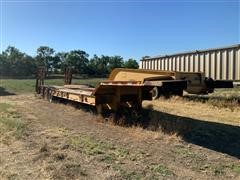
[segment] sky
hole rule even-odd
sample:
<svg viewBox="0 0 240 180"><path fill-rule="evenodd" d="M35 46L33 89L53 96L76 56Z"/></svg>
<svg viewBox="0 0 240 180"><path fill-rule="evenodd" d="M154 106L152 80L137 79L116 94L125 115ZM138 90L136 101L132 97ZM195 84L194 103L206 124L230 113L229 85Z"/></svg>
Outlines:
<svg viewBox="0 0 240 180"><path fill-rule="evenodd" d="M240 3L238 0L214 1L199 0L195 1L159 0L110 0L89 1L71 0L34 0L0 0L1 28L1 51L6 49L9 45L14 46L24 52L31 55L36 55L36 50L39 46L44 45L50 46L58 52L69 51L75 49L80 49L86 51L91 57L95 54L100 55L120 55L125 59L132 58L138 60L147 55L152 56L169 54L191 50L221 47L240 43Z"/></svg>

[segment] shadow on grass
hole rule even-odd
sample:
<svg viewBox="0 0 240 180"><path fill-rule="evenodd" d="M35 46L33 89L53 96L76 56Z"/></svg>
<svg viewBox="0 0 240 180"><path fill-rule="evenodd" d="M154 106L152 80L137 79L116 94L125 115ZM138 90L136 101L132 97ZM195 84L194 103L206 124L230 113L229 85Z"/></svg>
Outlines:
<svg viewBox="0 0 240 180"><path fill-rule="evenodd" d="M202 120L185 117L170 114L149 109L145 109L143 113L144 119L141 123L144 128L157 131L159 130L167 134L176 134L181 137L184 141L198 145L209 149L230 155L236 157L240 160L240 127L231 125L213 122L204 121Z"/></svg>
<svg viewBox="0 0 240 180"><path fill-rule="evenodd" d="M1 87L0 88L0 96L5 96L16 95L16 94L6 91L5 88Z"/></svg>
<svg viewBox="0 0 240 180"><path fill-rule="evenodd" d="M153 110L151 106L146 109L144 109L139 113L134 113L134 111L125 112L120 115L114 120L116 124L127 126L140 126L146 129L154 131L160 131L164 133L169 135L174 134L181 137L186 142L194 144L216 151L230 155L240 159L240 126L235 126L221 123L204 121L204 120L195 119L181 116L174 115L167 113Z"/></svg>
<svg viewBox="0 0 240 180"><path fill-rule="evenodd" d="M112 121L114 124L127 127L140 126L145 129L155 131L160 131L166 134L175 134L181 137L184 141L204 147L212 150L230 155L240 159L240 127L231 125L213 122L204 121L202 120L185 117L174 115L167 113L154 110L151 105L146 109L142 109L141 112L136 112L133 110L123 110L118 113L107 113L103 114L103 118L107 121ZM97 113L94 108L87 105L82 105L78 103L61 100L60 103L70 104L75 107L79 109L79 108L87 112Z"/></svg>

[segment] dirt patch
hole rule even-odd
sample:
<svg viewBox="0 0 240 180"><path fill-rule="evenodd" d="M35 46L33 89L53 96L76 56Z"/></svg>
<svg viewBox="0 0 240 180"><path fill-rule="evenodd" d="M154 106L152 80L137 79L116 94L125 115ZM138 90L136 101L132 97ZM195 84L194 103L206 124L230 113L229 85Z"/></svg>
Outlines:
<svg viewBox="0 0 240 180"><path fill-rule="evenodd" d="M27 179L123 179L203 179L224 179L228 178L236 179L240 177L239 168L239 157L237 152L234 153L234 148L238 147L238 142L230 136L229 139L220 139L229 141L232 148L228 151L222 147L223 150L219 149L214 149L206 145L199 146L195 141L190 142L173 129L178 128L178 123L186 119L179 118L181 112L183 116L187 115L176 108L174 112L167 101L162 103L160 107L166 107L163 112L157 111L166 115L158 114L149 110L147 114L149 119L156 119L160 115L160 119L164 122L174 120L174 124L151 124L145 129L139 126L127 127L114 126L113 124L99 122L99 118L91 112L87 112L68 105L60 104L52 104L31 95L23 95L19 96L5 96L2 100L6 103L10 104L15 107L26 125L26 134L20 139L16 139L7 145L1 142L1 171L0 175L4 179L14 178ZM191 119L196 118L201 119L201 123L208 119L201 118L193 113ZM198 139L211 137L212 135L201 137L204 133L199 133ZM239 128L234 125L231 129L234 135L238 130L234 131L233 128ZM196 108L200 104L191 105L192 108ZM209 128L209 126L199 126L199 121L196 126ZM154 129L149 127L155 127L155 132L147 129ZM170 111L176 114L167 115ZM183 126L181 132L187 130ZM167 133L166 128L169 132L172 128L172 133ZM216 131L210 130L205 132L207 133ZM221 137L221 134L216 135ZM156 108L154 104L153 109Z"/></svg>

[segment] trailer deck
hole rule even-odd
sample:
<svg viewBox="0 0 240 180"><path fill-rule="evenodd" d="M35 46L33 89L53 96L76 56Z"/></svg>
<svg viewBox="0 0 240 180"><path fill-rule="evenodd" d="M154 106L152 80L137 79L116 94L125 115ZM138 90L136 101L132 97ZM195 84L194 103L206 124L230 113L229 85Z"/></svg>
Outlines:
<svg viewBox="0 0 240 180"><path fill-rule="evenodd" d="M103 109L106 110L117 111L123 107L138 109L142 108L142 100L151 100L151 92L152 86L148 84L143 84L139 81L103 81L98 84L95 88L85 85L74 85L54 86L40 85L38 90L38 94L40 94L43 98L47 99L51 102L54 97L77 102L85 104L96 107L98 113L102 113Z"/></svg>

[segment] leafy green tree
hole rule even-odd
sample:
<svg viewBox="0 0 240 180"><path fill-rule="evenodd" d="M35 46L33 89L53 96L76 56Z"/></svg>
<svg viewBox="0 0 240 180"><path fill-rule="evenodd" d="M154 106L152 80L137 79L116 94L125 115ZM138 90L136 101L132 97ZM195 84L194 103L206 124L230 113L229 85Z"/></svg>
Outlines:
<svg viewBox="0 0 240 180"><path fill-rule="evenodd" d="M100 57L99 57L96 55L94 55L93 59L92 57L89 63L89 74L94 75L104 75L108 74L108 66L110 59L110 57L109 56L105 56L103 55Z"/></svg>
<svg viewBox="0 0 240 180"><path fill-rule="evenodd" d="M36 58L38 67L39 66L45 66L47 71L47 72L52 71L53 71L53 60L54 60L53 56L55 51L54 50L54 49L47 46L40 46L37 50L37 56Z"/></svg>
<svg viewBox="0 0 240 180"><path fill-rule="evenodd" d="M6 59L3 54L0 54L0 74L1 76L6 75L8 74L6 73L10 70L6 67L9 67L9 64L6 60Z"/></svg>
<svg viewBox="0 0 240 180"><path fill-rule="evenodd" d="M136 60L132 59L130 59L124 62L124 67L127 68L138 69L139 67L139 66Z"/></svg>
<svg viewBox="0 0 240 180"><path fill-rule="evenodd" d="M115 68L125 67L128 68L138 68L138 64L136 60L130 59L125 62L121 56L109 56L103 55L99 56L95 55L89 61L88 57L90 56L84 51L80 50L73 50L69 52L63 52L55 53L54 49L47 46L40 46L37 50L37 56L33 58L33 57L26 54L14 47L10 46L0 55L0 75L26 76L35 74L37 66L45 66L48 72L55 72L53 73L64 72L65 67L71 67L74 73L94 75L105 76L111 72Z"/></svg>
<svg viewBox="0 0 240 180"><path fill-rule="evenodd" d="M1 73L2 75L19 76L25 76L30 75L34 73L36 69L35 61L34 60L31 56L27 55L24 53L20 52L17 48L10 46L2 53L0 60L1 62Z"/></svg>
<svg viewBox="0 0 240 180"><path fill-rule="evenodd" d="M79 50L73 50L66 54L65 66L71 67L73 69L73 73L85 74L88 73L88 61L89 63L88 56L89 56L85 51Z"/></svg>
<svg viewBox="0 0 240 180"><path fill-rule="evenodd" d="M94 55L93 58L90 59L88 66L88 73L91 75L96 75L100 73L98 66L99 60L100 58L96 55Z"/></svg>
<svg viewBox="0 0 240 180"><path fill-rule="evenodd" d="M6 73L8 73L5 75L16 75L20 73L18 73L19 69L18 67L20 63L22 58L24 57L24 53L21 52L16 48L12 46L9 46L3 53L3 58L5 59L6 63L7 66L8 64L8 67L6 67L7 71Z"/></svg>
<svg viewBox="0 0 240 180"><path fill-rule="evenodd" d="M120 56L112 56L109 61L108 72L109 73L115 68L119 68L123 67L124 63L123 58Z"/></svg>
<svg viewBox="0 0 240 180"><path fill-rule="evenodd" d="M65 69L67 66L67 60L66 60L68 53L66 52L60 52L56 54L55 57L57 60L54 62L57 64L54 64L54 67L63 73Z"/></svg>
<svg viewBox="0 0 240 180"><path fill-rule="evenodd" d="M15 75L24 76L34 75L36 71L36 65L34 60L35 59L30 56L25 54L24 53L24 57L17 62L16 70L17 74Z"/></svg>

